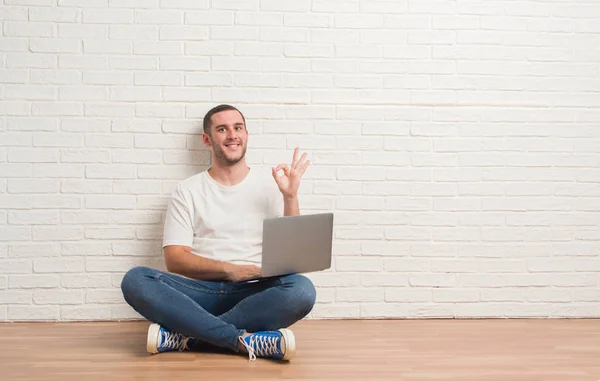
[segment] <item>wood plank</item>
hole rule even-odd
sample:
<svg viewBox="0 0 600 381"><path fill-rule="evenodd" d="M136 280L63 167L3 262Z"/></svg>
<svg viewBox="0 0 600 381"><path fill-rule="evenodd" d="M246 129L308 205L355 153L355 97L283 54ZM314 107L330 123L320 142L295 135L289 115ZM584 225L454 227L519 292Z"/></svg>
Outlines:
<svg viewBox="0 0 600 381"><path fill-rule="evenodd" d="M144 352L148 322L19 323L0 323L0 380L166 380L276 380L395 380L418 381L447 380L495 380L600 381L600 320L490 320L359 320L303 321L292 327L298 342L298 354L289 364L260 358L255 362L248 362L247 357L223 352L173 352L151 355Z"/></svg>

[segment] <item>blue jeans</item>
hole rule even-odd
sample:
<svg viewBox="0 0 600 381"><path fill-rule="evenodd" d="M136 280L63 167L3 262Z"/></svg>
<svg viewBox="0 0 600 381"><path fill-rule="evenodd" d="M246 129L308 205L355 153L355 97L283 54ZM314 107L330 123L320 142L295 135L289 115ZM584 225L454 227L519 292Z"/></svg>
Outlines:
<svg viewBox="0 0 600 381"><path fill-rule="evenodd" d="M126 302L147 319L164 327L170 331L181 333L217 347L238 351L239 336L246 332L250 333L265 330L274 330L287 327L300 320L312 310L316 297L316 291L311 281L306 277L296 274L266 279L255 282L219 282L195 280L145 267L135 267L127 272L120 285Z"/></svg>

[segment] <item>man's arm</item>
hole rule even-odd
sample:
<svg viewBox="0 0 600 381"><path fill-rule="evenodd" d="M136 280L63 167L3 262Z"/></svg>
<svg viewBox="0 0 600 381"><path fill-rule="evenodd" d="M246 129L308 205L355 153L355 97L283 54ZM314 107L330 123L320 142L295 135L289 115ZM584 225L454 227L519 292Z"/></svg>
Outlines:
<svg viewBox="0 0 600 381"><path fill-rule="evenodd" d="M260 276L260 268L254 265L237 265L225 262L210 259L193 254L190 247L177 245L170 245L163 248L167 270L193 279L212 281L237 281Z"/></svg>
<svg viewBox="0 0 600 381"><path fill-rule="evenodd" d="M289 197L285 197L284 195L284 216L296 216L300 215L298 196Z"/></svg>

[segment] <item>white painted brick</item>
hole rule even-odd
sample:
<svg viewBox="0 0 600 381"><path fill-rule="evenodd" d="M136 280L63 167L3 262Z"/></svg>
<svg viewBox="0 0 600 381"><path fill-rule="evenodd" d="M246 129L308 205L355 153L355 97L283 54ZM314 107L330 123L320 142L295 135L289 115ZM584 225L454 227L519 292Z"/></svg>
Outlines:
<svg viewBox="0 0 600 381"><path fill-rule="evenodd" d="M30 114L31 107L29 103L25 102L4 101L0 106L0 111L3 115L10 116L26 116ZM20 128L14 127L11 129L18 129Z"/></svg>
<svg viewBox="0 0 600 381"><path fill-rule="evenodd" d="M61 212L61 220L63 224L106 224L110 223L110 212L93 212L95 211L78 212L72 211L74 212Z"/></svg>
<svg viewBox="0 0 600 381"><path fill-rule="evenodd" d="M82 145L82 141L83 137L76 134L66 134L54 132L55 133L36 133L33 137L33 146L38 147L79 147Z"/></svg>
<svg viewBox="0 0 600 381"><path fill-rule="evenodd" d="M385 289L385 302L407 302L411 303L420 302L429 302L432 298L432 292L428 290L416 289L411 287L409 288L397 287L399 288L389 288Z"/></svg>
<svg viewBox="0 0 600 381"><path fill-rule="evenodd" d="M446 31L441 32L437 31L410 31L408 34L408 44L411 45L451 45L455 44L456 40L454 33ZM435 26L435 20L434 22L434 28Z"/></svg>
<svg viewBox="0 0 600 381"><path fill-rule="evenodd" d="M58 227L33 227L33 240L38 241L66 240L79 240L83 238L83 228L79 227L62 226Z"/></svg>
<svg viewBox="0 0 600 381"><path fill-rule="evenodd" d="M26 52L28 48L26 39L20 38L3 38L0 42L0 50L4 52Z"/></svg>
<svg viewBox="0 0 600 381"><path fill-rule="evenodd" d="M83 49L84 53L95 54L131 54L133 51L133 43L129 41L122 41L112 40L105 38L100 38L95 36L95 37L87 39L83 41Z"/></svg>
<svg viewBox="0 0 600 381"><path fill-rule="evenodd" d="M31 111L32 115L37 116L76 116L83 115L83 108L81 104L75 103L69 103L65 102L61 103L55 102L49 102L45 103L37 102L33 102L31 106Z"/></svg>
<svg viewBox="0 0 600 381"><path fill-rule="evenodd" d="M168 204L169 198L165 196L138 196L136 205L138 209L149 210L147 209L154 210L165 210ZM151 237L157 239L161 237Z"/></svg>
<svg viewBox="0 0 600 381"><path fill-rule="evenodd" d="M112 304L122 303L123 299L123 295L121 289L94 289L92 290L87 290L85 298L86 303Z"/></svg>
<svg viewBox="0 0 600 381"><path fill-rule="evenodd" d="M153 133L157 133L161 132L161 120L136 118L137 119L117 119L112 122L112 132L136 132Z"/></svg>
<svg viewBox="0 0 600 381"><path fill-rule="evenodd" d="M9 179L8 184L8 193L16 193L20 194L27 193L57 193L59 190L59 180L50 180L28 179Z"/></svg>
<svg viewBox="0 0 600 381"><path fill-rule="evenodd" d="M28 70L17 70L11 69L13 70L0 70L0 83L20 83L22 84L27 82L28 74ZM11 62L7 60L7 67Z"/></svg>
<svg viewBox="0 0 600 381"><path fill-rule="evenodd" d="M311 313L314 318L319 319L333 319L342 317L353 318L358 318L360 315L360 304L356 303L343 303L339 303L331 304L332 303L320 304L316 304Z"/></svg>
<svg viewBox="0 0 600 381"><path fill-rule="evenodd" d="M56 30L55 26L51 23L45 22L19 22L16 21L12 22L4 22L4 36L23 37L51 37L55 36Z"/></svg>
<svg viewBox="0 0 600 381"><path fill-rule="evenodd" d="M8 161L16 163L47 163L58 162L59 154L59 150L50 148L39 148L35 149L19 148L10 148L8 152Z"/></svg>
<svg viewBox="0 0 600 381"><path fill-rule="evenodd" d="M337 171L337 178L340 180L364 180L379 181L385 179L386 170L382 167L370 169L366 168L354 167L339 167Z"/></svg>
<svg viewBox="0 0 600 381"><path fill-rule="evenodd" d="M336 34L318 34L319 40L321 42L335 42L345 44L352 44L356 43L365 44L378 44L405 45L407 42L407 32L399 30L392 30L387 31L383 30L360 30L359 32L351 31L352 34L340 33L345 31L339 31L336 39Z"/></svg>
<svg viewBox="0 0 600 381"><path fill-rule="evenodd" d="M79 320L84 321L109 320L111 317L111 310L107 308L107 306L102 304L98 305L91 304L87 305L67 306L61 307L60 316L61 320L75 321Z"/></svg>
<svg viewBox="0 0 600 381"><path fill-rule="evenodd" d="M185 11L185 24L214 25L234 25L234 13L227 11ZM244 15L249 21L248 13L244 12L236 15L236 17L239 15L241 19ZM186 8L192 8L191 3L190 6L186 6ZM257 18L259 18L261 14L256 14ZM243 25L240 21L238 23Z"/></svg>
<svg viewBox="0 0 600 381"><path fill-rule="evenodd" d="M76 290L39 290L34 292L33 299L34 303L38 305L52 304L57 305L64 305L81 304L84 299L84 295L82 291Z"/></svg>
<svg viewBox="0 0 600 381"><path fill-rule="evenodd" d="M405 274L391 273L365 273L361 275L361 282L363 286L372 287L400 287L408 285L408 278Z"/></svg>
<svg viewBox="0 0 600 381"><path fill-rule="evenodd" d="M134 54L139 55L181 55L183 52L184 46L182 42L174 41L161 41L157 42L135 41L133 46L133 50Z"/></svg>
<svg viewBox="0 0 600 381"><path fill-rule="evenodd" d="M397 211L397 210L406 211L424 211L431 210L432 203L431 199L422 197L420 198L409 198L404 196L400 197L392 196L387 196L385 203L385 209Z"/></svg>
<svg viewBox="0 0 600 381"><path fill-rule="evenodd" d="M81 177L85 174L85 169L83 165L71 164L43 164L35 163L33 170L33 176L41 178L74 178Z"/></svg>
<svg viewBox="0 0 600 381"><path fill-rule="evenodd" d="M0 20L5 21L28 21L28 8L22 7L4 6L0 15Z"/></svg>
<svg viewBox="0 0 600 381"><path fill-rule="evenodd" d="M40 53L80 53L82 49L82 45L80 41L76 40L42 39L30 39L29 47L31 52Z"/></svg>
<svg viewBox="0 0 600 381"><path fill-rule="evenodd" d="M381 258L371 257L364 258L358 257L345 257L343 258L336 258L336 270L342 272L370 272L374 271L377 272L383 270L383 262Z"/></svg>
<svg viewBox="0 0 600 381"><path fill-rule="evenodd" d="M112 159L114 163L125 163L148 164L157 164L162 162L162 156L161 152L156 150L140 149L130 150L113 150L112 154L113 158Z"/></svg>
<svg viewBox="0 0 600 381"><path fill-rule="evenodd" d="M61 162L68 163L106 163L110 162L111 154L109 150L95 150L69 149L61 150Z"/></svg>
<svg viewBox="0 0 600 381"><path fill-rule="evenodd" d="M201 170L206 168L197 167L186 165L185 166L171 165L164 167L157 168L156 165L137 165L137 178L142 179L163 179L180 180L196 174Z"/></svg>
<svg viewBox="0 0 600 381"><path fill-rule="evenodd" d="M389 240L417 241L424 240L430 240L432 235L432 228L411 227L407 227L399 228L394 227L392 228L385 228L385 238Z"/></svg>
<svg viewBox="0 0 600 381"><path fill-rule="evenodd" d="M128 24L133 23L134 15L132 10L122 9L103 9L85 10L85 8L82 12L82 22L85 24L89 23L94 24Z"/></svg>
<svg viewBox="0 0 600 381"><path fill-rule="evenodd" d="M184 110L182 106L178 104L168 104L138 103L135 107L135 113L136 117L153 117L176 118L180 118L183 116Z"/></svg>
<svg viewBox="0 0 600 381"><path fill-rule="evenodd" d="M58 0L58 5L61 7L77 7L88 6L96 8L107 8L109 5L109 0ZM54 4L54 1L51 2ZM50 1L47 2L50 3Z"/></svg>
<svg viewBox="0 0 600 381"><path fill-rule="evenodd" d="M9 275L9 288L13 289L14 288L34 289L41 288L53 288L58 287L59 283L59 279L57 275L34 275Z"/></svg>
<svg viewBox="0 0 600 381"><path fill-rule="evenodd" d="M0 293L0 299L2 304L16 305L23 304L27 305L31 305L33 300L33 292L24 290L2 290Z"/></svg>
<svg viewBox="0 0 600 381"><path fill-rule="evenodd" d="M130 228L116 227L114 228L85 228L85 239L111 240L128 239L135 239L135 231Z"/></svg>
<svg viewBox="0 0 600 381"><path fill-rule="evenodd" d="M9 306L7 316L8 321L53 321L59 319L59 306Z"/></svg>
<svg viewBox="0 0 600 381"><path fill-rule="evenodd" d="M58 62L56 58L48 54L30 53L32 54L12 54L7 57L6 62L6 67L11 68L21 68L44 69L56 68ZM17 70L12 71L13 81L16 81L21 72ZM4 82L10 83L10 81L5 80Z"/></svg>
<svg viewBox="0 0 600 381"><path fill-rule="evenodd" d="M70 274L65 274L61 276L61 287L68 288L105 288L110 287L111 281L110 275L106 274L88 274L84 275Z"/></svg>
<svg viewBox="0 0 600 381"><path fill-rule="evenodd" d="M54 225L59 224L60 220L57 212L53 211L10 211L8 215L8 223L12 225Z"/></svg>
<svg viewBox="0 0 600 381"><path fill-rule="evenodd" d="M85 200L85 204L86 208L95 209L127 209L132 208L135 204L135 196L103 195L95 195L91 196L87 196Z"/></svg>
<svg viewBox="0 0 600 381"><path fill-rule="evenodd" d="M106 132L110 131L110 126L111 124L110 120L89 118L84 119L72 118L61 118L61 130L65 131L74 132Z"/></svg>
<svg viewBox="0 0 600 381"><path fill-rule="evenodd" d="M40 258L34 259L34 263L33 268L35 273L79 273L84 271L84 259L72 257L73 258Z"/></svg>
<svg viewBox="0 0 600 381"><path fill-rule="evenodd" d="M61 252L63 256L79 256L83 255L88 256L108 256L112 254L110 242L96 241L90 241L88 242L65 242L61 243Z"/></svg>
<svg viewBox="0 0 600 381"><path fill-rule="evenodd" d="M383 290L372 289L354 288L339 288L336 292L335 300L341 302L360 302L381 301L383 298Z"/></svg>
<svg viewBox="0 0 600 381"><path fill-rule="evenodd" d="M7 178L10 176L15 178L30 177L32 173L32 164L22 164L16 163L18 164L2 164L0 167L0 176Z"/></svg>
<svg viewBox="0 0 600 381"><path fill-rule="evenodd" d="M111 25L109 28L109 38L117 40L157 40L159 35L159 29L157 26L137 25Z"/></svg>
<svg viewBox="0 0 600 381"><path fill-rule="evenodd" d="M122 256L130 256L132 255L149 257L162 255L162 247L161 243L147 242L133 244L125 242L120 243L112 243L112 251L113 255Z"/></svg>
<svg viewBox="0 0 600 381"><path fill-rule="evenodd" d="M122 69L153 70L157 69L159 64L159 59L156 57L109 57L109 67L116 69ZM128 76L123 76L122 80L124 84L131 83L131 75L126 75ZM85 80L85 73L84 78Z"/></svg>
<svg viewBox="0 0 600 381"><path fill-rule="evenodd" d="M0 262L0 272L4 274L26 274L32 272L32 263L30 259L2 259Z"/></svg>
<svg viewBox="0 0 600 381"><path fill-rule="evenodd" d="M51 244L45 243L41 244L35 243L19 243L15 244L9 244L8 249L8 256L12 258L20 258L43 257L55 257L59 255L60 250L60 246L56 244Z"/></svg>
<svg viewBox="0 0 600 381"><path fill-rule="evenodd" d="M33 204L34 208L45 209L65 208L70 209L77 209L81 207L82 201L80 197L73 196L53 195L35 195L34 198L34 202Z"/></svg>

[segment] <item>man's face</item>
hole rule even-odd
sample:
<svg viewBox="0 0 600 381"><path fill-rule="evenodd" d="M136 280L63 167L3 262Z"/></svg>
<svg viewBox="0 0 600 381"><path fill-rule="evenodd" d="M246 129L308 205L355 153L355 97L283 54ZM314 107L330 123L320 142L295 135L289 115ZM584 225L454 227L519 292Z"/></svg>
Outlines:
<svg viewBox="0 0 600 381"><path fill-rule="evenodd" d="M241 114L235 110L225 110L212 115L210 133L204 137L205 144L211 146L216 159L220 164L227 165L234 165L244 158L246 152L247 146L248 133Z"/></svg>

